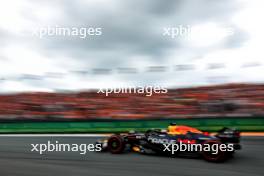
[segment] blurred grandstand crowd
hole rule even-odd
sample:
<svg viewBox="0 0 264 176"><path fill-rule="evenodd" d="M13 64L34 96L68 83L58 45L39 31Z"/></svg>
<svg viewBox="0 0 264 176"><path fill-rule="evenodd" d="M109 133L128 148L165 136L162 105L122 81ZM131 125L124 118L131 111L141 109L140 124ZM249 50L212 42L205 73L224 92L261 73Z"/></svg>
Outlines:
<svg viewBox="0 0 264 176"><path fill-rule="evenodd" d="M256 84L228 84L224 85L203 87L178 89L170 89L167 94L156 94L150 97L138 94L111 94L107 97L103 94L99 94L95 91L91 91L74 93L32 93L6 94L0 95L0 120L12 120L16 119L23 120L54 120L81 119L85 120L92 119L121 119L176 118L182 117L193 118L197 117L234 116L264 116L264 85Z"/></svg>

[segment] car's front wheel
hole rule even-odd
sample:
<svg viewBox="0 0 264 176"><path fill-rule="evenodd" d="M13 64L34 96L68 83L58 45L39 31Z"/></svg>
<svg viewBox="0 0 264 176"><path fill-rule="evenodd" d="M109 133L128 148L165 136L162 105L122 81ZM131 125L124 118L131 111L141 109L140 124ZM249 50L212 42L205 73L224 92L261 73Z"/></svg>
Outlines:
<svg viewBox="0 0 264 176"><path fill-rule="evenodd" d="M108 140L108 149L111 153L115 154L119 154L124 152L125 146L125 144L124 137L120 135L115 135L111 136Z"/></svg>

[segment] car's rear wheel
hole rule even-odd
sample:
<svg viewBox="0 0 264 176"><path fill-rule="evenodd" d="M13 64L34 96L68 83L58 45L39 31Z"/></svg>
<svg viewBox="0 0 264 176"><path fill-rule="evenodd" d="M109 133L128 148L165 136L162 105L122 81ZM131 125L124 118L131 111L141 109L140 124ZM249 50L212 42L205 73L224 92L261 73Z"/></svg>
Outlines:
<svg viewBox="0 0 264 176"><path fill-rule="evenodd" d="M213 140L208 140L210 141L205 141L203 144L204 148L206 146L210 146L210 150L206 150L206 151L204 150L202 151L202 155L205 160L211 162L224 162L222 161L226 160L227 156L225 152L218 149L217 151L213 151L212 148L213 145L218 145L218 148L221 143L221 142Z"/></svg>
<svg viewBox="0 0 264 176"><path fill-rule="evenodd" d="M115 154L119 154L124 152L125 146L125 142L123 136L119 135L115 135L111 136L108 140L108 149L111 153Z"/></svg>

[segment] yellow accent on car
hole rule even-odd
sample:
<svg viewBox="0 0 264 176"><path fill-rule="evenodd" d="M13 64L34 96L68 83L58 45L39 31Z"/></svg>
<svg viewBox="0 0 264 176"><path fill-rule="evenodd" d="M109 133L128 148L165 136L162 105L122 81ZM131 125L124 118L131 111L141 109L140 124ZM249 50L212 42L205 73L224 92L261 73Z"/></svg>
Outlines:
<svg viewBox="0 0 264 176"><path fill-rule="evenodd" d="M133 146L132 149L133 151L138 152L140 151L140 148L136 146Z"/></svg>

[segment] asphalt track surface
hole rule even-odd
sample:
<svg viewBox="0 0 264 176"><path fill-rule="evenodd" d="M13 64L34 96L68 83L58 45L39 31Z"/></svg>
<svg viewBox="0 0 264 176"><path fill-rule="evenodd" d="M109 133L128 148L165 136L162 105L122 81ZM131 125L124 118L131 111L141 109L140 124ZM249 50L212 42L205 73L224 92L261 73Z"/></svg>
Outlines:
<svg viewBox="0 0 264 176"><path fill-rule="evenodd" d="M79 143L77 144L86 143L86 144L93 143L97 138L95 137L0 137L1 144L0 147L0 175L3 176L90 176L163 176L171 175L190 176L192 175L197 176L263 176L264 174L264 137L243 137L242 140L243 149L237 153L234 158L224 163L209 163L201 159L175 158L156 156L150 156L133 153L128 154L116 155L105 153L88 152L86 155L81 155L76 152L69 152L59 153L55 152L41 155L36 152L31 152L31 144L42 143L47 143L48 140L53 141L58 141L61 143Z"/></svg>

